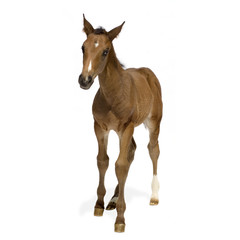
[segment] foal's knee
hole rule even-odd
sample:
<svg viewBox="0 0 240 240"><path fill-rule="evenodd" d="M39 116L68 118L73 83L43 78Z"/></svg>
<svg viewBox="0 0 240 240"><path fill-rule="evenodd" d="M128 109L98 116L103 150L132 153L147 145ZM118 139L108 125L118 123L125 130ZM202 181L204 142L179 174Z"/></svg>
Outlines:
<svg viewBox="0 0 240 240"><path fill-rule="evenodd" d="M118 179L118 181L125 180L128 172L129 167L129 163L127 162L128 161L124 162L117 160L116 164L115 162L115 167L116 175Z"/></svg>
<svg viewBox="0 0 240 240"><path fill-rule="evenodd" d="M97 158L97 164L98 168L106 171L108 167L109 163L109 159L108 155L107 155L103 157L100 155L98 155Z"/></svg>

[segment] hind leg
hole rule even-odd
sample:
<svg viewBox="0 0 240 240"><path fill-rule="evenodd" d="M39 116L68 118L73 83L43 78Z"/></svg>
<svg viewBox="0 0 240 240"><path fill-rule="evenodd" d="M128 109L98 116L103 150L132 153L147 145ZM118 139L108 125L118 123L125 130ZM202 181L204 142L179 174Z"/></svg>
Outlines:
<svg viewBox="0 0 240 240"><path fill-rule="evenodd" d="M119 191L119 185L117 185L115 189L114 195L113 196L108 204L106 208L106 210L112 210L116 208L116 204L118 199ZM131 164L134 158L134 156L136 148L136 144L134 139L132 136L132 140L129 148L128 155L128 160L130 164Z"/></svg>
<svg viewBox="0 0 240 240"><path fill-rule="evenodd" d="M117 185L115 189L114 195L113 195L106 208L106 210L112 210L116 208L116 204L118 199L119 191L119 185Z"/></svg>
<svg viewBox="0 0 240 240"><path fill-rule="evenodd" d="M157 205L159 202L158 192L160 187L157 175L157 166L158 158L160 153L158 139L160 128L160 120L158 120L148 119L147 124L149 131L150 140L148 146L149 154L152 161L153 166L153 170L152 189L152 193L150 201L150 205Z"/></svg>

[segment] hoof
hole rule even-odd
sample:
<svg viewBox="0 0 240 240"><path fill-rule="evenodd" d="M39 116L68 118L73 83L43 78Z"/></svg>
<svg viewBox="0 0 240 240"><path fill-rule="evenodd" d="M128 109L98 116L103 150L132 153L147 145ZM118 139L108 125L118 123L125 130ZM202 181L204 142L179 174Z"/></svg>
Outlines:
<svg viewBox="0 0 240 240"><path fill-rule="evenodd" d="M150 204L151 205L158 205L159 201L158 199L152 198L151 197Z"/></svg>
<svg viewBox="0 0 240 240"><path fill-rule="evenodd" d="M114 210L116 208L116 204L117 203L113 202L110 201L106 208L106 210Z"/></svg>
<svg viewBox="0 0 240 240"><path fill-rule="evenodd" d="M120 232L118 233L123 232L125 231L125 224L115 224L115 232Z"/></svg>
<svg viewBox="0 0 240 240"><path fill-rule="evenodd" d="M94 211L94 216L103 216L104 209L100 208L95 208Z"/></svg>

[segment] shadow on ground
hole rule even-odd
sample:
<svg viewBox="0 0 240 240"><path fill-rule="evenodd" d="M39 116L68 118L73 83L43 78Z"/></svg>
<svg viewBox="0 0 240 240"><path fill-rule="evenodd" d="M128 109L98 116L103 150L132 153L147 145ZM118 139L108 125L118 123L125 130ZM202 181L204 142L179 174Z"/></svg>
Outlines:
<svg viewBox="0 0 240 240"><path fill-rule="evenodd" d="M127 199L126 205L127 204L138 198L144 198L148 200L149 200L150 196L147 193L134 188L128 187L126 187L125 191L125 195ZM94 206L97 199L97 195L94 195L89 199L81 203L79 213L82 216L90 212L90 213L94 211ZM107 205L109 200L110 200L105 197L105 206ZM114 189L109 189L108 191L112 193L114 192Z"/></svg>

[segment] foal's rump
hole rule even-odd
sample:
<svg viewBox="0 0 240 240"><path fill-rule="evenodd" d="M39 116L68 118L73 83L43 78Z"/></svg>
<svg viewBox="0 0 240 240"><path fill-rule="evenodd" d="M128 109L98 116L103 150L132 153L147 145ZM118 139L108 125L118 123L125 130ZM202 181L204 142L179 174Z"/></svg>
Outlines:
<svg viewBox="0 0 240 240"><path fill-rule="evenodd" d="M153 102L152 106L151 115L155 119L160 121L162 117L162 110L163 106L162 101L161 87L158 79L151 69L147 68L140 68L139 70L146 78L153 95Z"/></svg>
<svg viewBox="0 0 240 240"><path fill-rule="evenodd" d="M139 81L137 80L141 81L147 80L149 86L154 95L158 95L158 96L161 100L161 87L159 81L156 76L151 69L144 67L140 68L132 68L126 69L126 72L130 74L133 78L134 82ZM139 77L140 76L142 77ZM143 79L144 77L144 80Z"/></svg>
<svg viewBox="0 0 240 240"><path fill-rule="evenodd" d="M153 92L154 96L156 95L161 98L161 89L159 81L156 76L151 69L147 68L142 67L144 68L139 68L138 71L145 76L151 89Z"/></svg>

